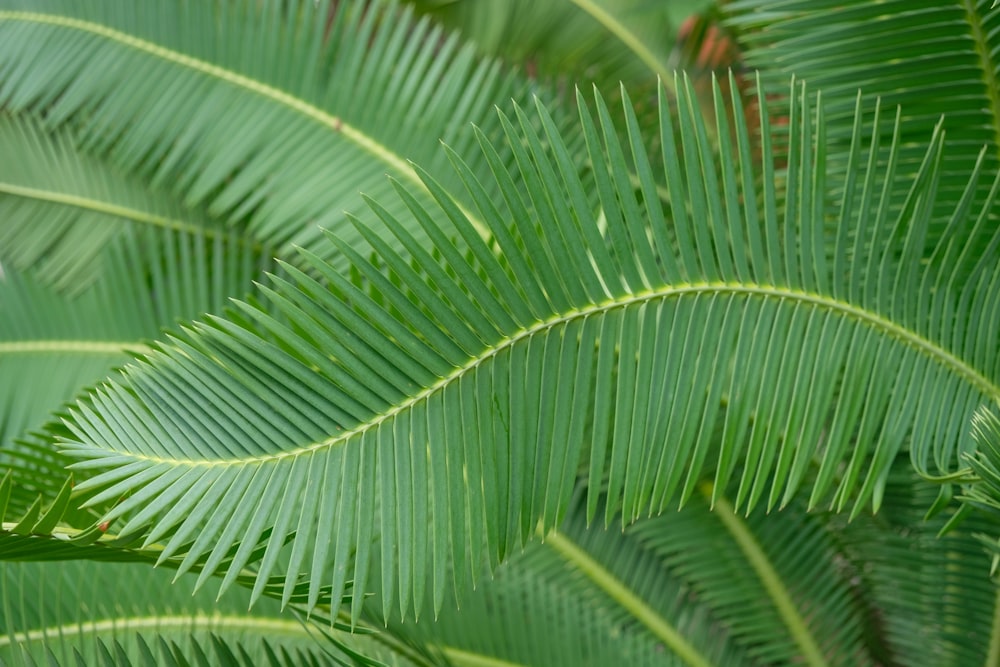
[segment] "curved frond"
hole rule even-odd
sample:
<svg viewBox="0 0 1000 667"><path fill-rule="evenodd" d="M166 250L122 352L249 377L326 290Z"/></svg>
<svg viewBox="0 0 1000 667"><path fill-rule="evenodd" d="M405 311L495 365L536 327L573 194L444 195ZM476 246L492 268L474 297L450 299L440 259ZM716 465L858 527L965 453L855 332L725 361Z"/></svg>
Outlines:
<svg viewBox="0 0 1000 667"><path fill-rule="evenodd" d="M689 499L707 474L720 489L734 482L736 507L783 506L807 485L810 503L859 508L881 500L888 468L904 450L925 475L950 475L972 444L963 426L977 407L999 396L1000 262L963 254L965 238L987 237L995 259L1000 236L984 220L959 208L949 234L925 246L942 139L936 136L902 206L866 194L877 176L895 184L894 163L857 166L840 191L856 200L830 235L820 223L827 196L822 113L815 123L804 91L789 114L798 152L789 164L786 205L777 210L771 154L754 166L741 121L736 148L717 163L707 145L705 129L686 92L676 118L661 104L663 159L671 207L662 209L642 140L620 145L600 97L595 117L584 109L580 119L594 169L591 180L581 181L543 105L536 121L519 109L514 120L501 116L523 190L485 139L482 147L505 201L494 207L470 169L449 152L501 253L495 255L445 190L424 174L437 205L431 210L395 181L398 196L435 246L430 253L377 201L369 204L407 253L398 253L358 222L379 256L370 262L334 235L331 240L370 286L362 289L314 254L302 253L319 278L293 268L261 288L262 298L283 315L280 321L255 304L237 304L233 317L193 324L74 409L67 450L93 477L80 485L103 499L129 495L107 514L171 554L197 535L187 560L207 557L203 579L236 547L224 588L249 561L263 531L273 531L259 571L287 573L286 587L330 585L335 599L349 578L363 591L370 576L399 599L402 612L429 602L438 610L451 577L460 591L542 527L559 525L579 471L590 481L588 519L596 515L599 489L607 492L606 522L619 515L627 522ZM589 189L599 192L603 213L596 218L585 198ZM749 182L757 169L766 184L761 200ZM631 162L641 179L636 193L627 174ZM951 278L957 272L975 277L956 289Z"/></svg>
<svg viewBox="0 0 1000 667"><path fill-rule="evenodd" d="M995 173L1000 163L1000 13L990 0L889 0L877 3L855 0L836 4L794 0L777 4L763 0L738 0L724 5L733 25L741 30L748 65L761 71L770 92L783 96L790 74L807 81L813 89L822 90L829 131L831 154L839 152L846 161L852 129L855 103L860 88L868 99L878 98L888 108L901 107L905 143L898 156L900 171L915 171L923 156L922 139L940 122L947 135L939 194L938 223L931 230L937 235L958 201L962 199L969 175L981 159L986 173ZM986 196L989 185L984 183L977 192L979 204Z"/></svg>
<svg viewBox="0 0 1000 667"><path fill-rule="evenodd" d="M290 612L281 613L277 601L267 601L247 611L248 592L237 588L218 599L200 592L191 597L189 587L172 583L170 573L140 565L66 562L62 563L0 563L0 660L9 665L46 664L164 665L178 659L181 664L292 665L430 665L426 662L415 662L376 639L371 632L346 633L343 629L318 628ZM199 656L209 656L209 663L200 663Z"/></svg>
<svg viewBox="0 0 1000 667"><path fill-rule="evenodd" d="M838 535L847 559L855 564L858 590L871 610L869 631L886 645L881 664L958 666L992 664L1000 653L1000 594L996 585L985 577L991 560L976 535L996 528L995 519L974 513L954 529L944 532L950 520L944 516L926 519L927 509L934 503L940 489L915 475L905 460L895 467L888 478L882 510L875 517L829 527Z"/></svg>
<svg viewBox="0 0 1000 667"><path fill-rule="evenodd" d="M443 139L462 152L475 143L469 121L479 122L488 133L499 129L491 107L496 99L526 99L528 85L489 63L478 60L471 49L392 3L241 3L181 5L171 0L126 4L54 0L43 2L4 2L0 9L0 107L42 115L51 126L68 121L82 130L84 148L99 155L109 154L123 170L145 174L191 207L204 206L210 216L233 222L248 220L248 233L278 249L298 245L330 251L319 229L335 229L354 245L365 242L344 220L343 211L361 211L360 190L384 199L389 192L384 173L422 188L409 160L417 160L432 172L454 179L437 144Z"/></svg>
<svg viewBox="0 0 1000 667"><path fill-rule="evenodd" d="M433 625L415 628L450 656L475 656L524 666L643 665L875 665L864 631L866 609L855 597L864 595L850 582L855 573L843 563L844 556L822 513L808 515L799 504L768 515L759 509L746 519L717 503L713 512L700 494L685 510L639 521L622 531L587 527L585 503L579 502L561 527L498 568L493 579L462 599L459 609L445 608ZM766 564L767 578L748 553L747 542ZM474 664L455 658L455 665Z"/></svg>
<svg viewBox="0 0 1000 667"><path fill-rule="evenodd" d="M669 81L676 66L672 54L673 41L682 19L710 5L706 0L666 3L652 3L639 0L559 0L543 3L520 0L501 0L488 3L467 2L441 2L437 0L409 0L419 11L430 14L445 25L455 28L482 51L522 65L542 75L568 77L578 82L595 82L607 95L617 92L609 85L625 82L631 86L652 83L658 76Z"/></svg>
<svg viewBox="0 0 1000 667"><path fill-rule="evenodd" d="M0 261L9 268L26 271L30 268L42 281L59 289L78 293L100 274L107 244L129 227L135 236L167 230L199 238L197 245L209 247L216 242L248 246L248 250L263 254L260 245L200 213L177 206L171 199L116 171L103 162L80 152L72 135L64 131L50 136L39 122L29 117L0 115L0 231Z"/></svg>

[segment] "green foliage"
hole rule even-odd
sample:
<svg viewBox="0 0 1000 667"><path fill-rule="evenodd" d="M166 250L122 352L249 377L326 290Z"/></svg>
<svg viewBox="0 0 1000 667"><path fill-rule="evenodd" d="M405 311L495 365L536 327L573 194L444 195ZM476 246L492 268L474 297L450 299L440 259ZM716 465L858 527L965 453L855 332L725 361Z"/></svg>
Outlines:
<svg viewBox="0 0 1000 667"><path fill-rule="evenodd" d="M23 664L774 665L991 665L1000 653L1000 615L984 546L995 551L1000 490L1000 236L997 219L1000 95L996 88L997 16L985 3L781 3L733 2L724 11L758 78L756 87L737 74L707 84L667 74L677 16L636 22L642 2L581 2L517 12L518 4L424 3L480 43L462 43L413 9L386 2L1 2L0 7L0 525L0 656ZM476 54L493 51L515 61L539 51L520 36L545 26L544 11L562 28L544 58L554 89ZM843 45L876 38L881 49L846 51Z"/></svg>

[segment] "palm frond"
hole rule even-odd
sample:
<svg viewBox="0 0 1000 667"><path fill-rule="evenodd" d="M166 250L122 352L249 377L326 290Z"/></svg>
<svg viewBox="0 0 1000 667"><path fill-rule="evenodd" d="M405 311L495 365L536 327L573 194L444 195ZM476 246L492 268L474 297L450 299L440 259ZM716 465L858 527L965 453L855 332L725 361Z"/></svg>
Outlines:
<svg viewBox="0 0 1000 667"><path fill-rule="evenodd" d="M640 521L622 531L587 527L586 505L581 498L559 530L507 562L473 595L464 595L459 610L446 608L434 624L422 629L422 635L440 644L446 655L467 654L524 665L773 665L777 664L874 665L864 638L865 608L856 602L851 570L837 563L844 558L821 513L808 515L799 504L767 516L758 509L746 520L718 504L713 512L700 495L682 511ZM748 541L763 556L771 575L766 579L746 553ZM775 579L785 591L775 599Z"/></svg>
<svg viewBox="0 0 1000 667"><path fill-rule="evenodd" d="M0 286L0 364L5 380L0 395L0 434L3 440L21 435L26 428L39 426L44 416L85 386L105 376L109 369L135 354L149 349L146 343L157 336L163 328L223 307L231 296L246 293L256 277L273 264L265 255L225 235L212 240L164 229L153 236L126 233L103 250L98 261L107 265L104 277L77 295L63 294L41 283L43 279L6 268Z"/></svg>
<svg viewBox="0 0 1000 667"><path fill-rule="evenodd" d="M11 507L22 512L40 495L51 500L67 480L66 461L46 440L34 434L80 391L102 379L134 355L149 350L149 344L165 328L212 310L219 311L231 295L245 294L271 262L265 255L227 234L208 239L201 235L168 229L151 230L147 233L125 228L98 251L96 262L105 266L100 277L81 290L59 291L34 270L24 274L9 268L0 282L0 372L5 380L0 387L0 470L14 471L19 482Z"/></svg>
<svg viewBox="0 0 1000 667"><path fill-rule="evenodd" d="M702 0L666 4L632 0L559 0L554 2L538 3L521 0L503 0L486 4L466 1L410 0L418 11L429 14L447 26L454 28L484 52L521 65L541 75L569 77L578 82L596 83L606 94L614 94L618 82L625 82L632 87L652 82L658 77L671 81L674 67L672 48L680 22L687 16L711 4Z"/></svg>
<svg viewBox="0 0 1000 667"><path fill-rule="evenodd" d="M886 644L882 664L959 666L991 663L1000 649L1000 596L997 588L984 577L991 561L977 535L995 529L995 519L975 512L957 527L942 535L950 520L945 515L926 519L927 509L935 502L940 489L917 476L904 457L888 476L882 510L874 517L838 526L836 520L829 526L843 546L844 557L854 565L859 593L871 610L868 631Z"/></svg>
<svg viewBox="0 0 1000 667"><path fill-rule="evenodd" d="M105 377L110 369L124 362L130 353L146 349L141 342L155 337L159 331L151 299L128 293L133 285L123 281L114 286L96 284L77 297L65 295L38 283L34 277L8 270L0 285L0 371L6 380L0 388L0 440L7 442L22 435L27 428L40 426L50 412L73 397L80 389ZM115 309L114 304L132 303L132 308Z"/></svg>
<svg viewBox="0 0 1000 667"><path fill-rule="evenodd" d="M66 479L57 494L50 501L40 496L25 510L21 510L12 502L19 490L13 481L14 477L9 470L0 481L0 561L39 562L88 560L98 562L141 563L175 571L182 565L188 570L201 573L204 569L204 558L190 564L186 558L190 543L182 547L177 555L165 558L160 550L142 547L140 536L116 532L119 527L109 522L97 522L98 514L92 510L81 512L71 500L75 497L77 503L90 497L76 493L72 479ZM297 586L288 597L281 579L272 579L259 588L265 597L281 599L298 607L308 600L311 592L307 585ZM350 602L351 596L349 590L335 605L329 595L330 590L327 586L320 593L315 603L326 609ZM245 588L257 587L258 579L255 572L248 570L237 574L235 582ZM334 619L330 623L342 630L355 629ZM223 557L227 567L235 554L235 549ZM266 545L266 534L262 544L257 546L258 554Z"/></svg>
<svg viewBox="0 0 1000 667"><path fill-rule="evenodd" d="M105 518L125 518L124 532L144 531L147 545L162 539L165 557L197 535L188 563L207 555L202 581L237 547L223 587L247 564L264 530L272 533L259 572L270 577L287 553L286 587L330 585L335 600L349 578L363 591L370 576L399 598L401 608L440 607L452 576L460 592L543 526L556 527L565 513L579 468L590 482L589 519L596 515L599 489L607 489L606 520L629 521L691 498L704 474L714 475L716 489L737 482L736 507L784 506L810 478L810 505L878 506L891 462L906 449L923 474L953 475L958 453L973 448L963 426L979 406L1000 396L997 340L1000 263L962 254L963 239L986 235L995 251L1000 235L960 207L947 234L928 253L924 246L942 139L937 134L906 202L890 217L890 203L865 194L878 173L894 184L893 163L856 168L843 191L862 205L846 208L833 238L819 227L826 193L822 113L814 125L804 91L789 116L799 152L790 165L786 208L776 210L772 157L765 151L762 199L747 183L755 169L743 123L732 160L714 162L701 119L685 92L676 121L661 104L663 156L672 206L662 209L641 138L621 146L602 101L580 117L594 167L593 181L581 181L544 106L537 106L545 143L525 111L502 121L524 191L485 139L482 146L505 206L494 207L471 170L450 153L502 255L496 256L441 185L423 175L437 206L429 211L405 187L395 184L399 197L435 247L431 254L378 202L369 205L407 252L400 255L359 222L379 256L370 262L333 235L331 240L373 288L363 291L313 253L302 254L323 281L292 267L260 290L284 321L255 305L237 303L238 316L196 323L86 399L73 412L68 450L99 500L127 495ZM585 192L600 193L604 221L592 214ZM978 277L956 291L950 278L957 271ZM630 161L641 178L637 194L626 171ZM980 315L960 331L958 311ZM672 143L675 122L683 142Z"/></svg>
<svg viewBox="0 0 1000 667"><path fill-rule="evenodd" d="M760 665L721 618L633 532L646 523L668 520L666 516L641 521L625 531L586 526L586 505L580 498L559 530L499 566L492 579L482 583L475 593L464 594L457 608L446 606L432 624L418 623L412 629L459 664L494 661L527 666L666 665ZM692 513L704 520L709 516L696 509Z"/></svg>
<svg viewBox="0 0 1000 667"><path fill-rule="evenodd" d="M247 610L248 591L237 589L216 600L214 595L190 595L189 588L172 584L169 573L139 565L66 562L62 563L0 563L0 629L0 660L9 665L44 664L94 664L139 665L185 664L282 665L342 665L356 667L382 665L427 665L431 663L413 661L377 640L371 632L350 633L315 627L301 616L281 612L276 600L260 604L251 615ZM208 664L199 660L208 655Z"/></svg>
<svg viewBox="0 0 1000 667"><path fill-rule="evenodd" d="M481 52L514 64L530 76L551 83L550 88L566 92L570 82L583 89L593 85L609 103L615 121L625 121L620 113L620 87L623 83L637 102L635 109L639 127L655 133L657 125L656 100L658 86L664 85L673 97L673 74L683 63L681 27L685 19L712 4L703 0L660 2L645 0L552 0L542 3L529 0L493 0L489 3L470 1L408 0L408 4L458 32Z"/></svg>
<svg viewBox="0 0 1000 667"><path fill-rule="evenodd" d="M216 228L212 230L174 220L147 230L116 226L118 214L57 211L37 200L23 207L16 196L2 196L0 200L3 274L0 278L0 359L6 379L0 405L11 406L0 412L0 436L19 436L25 427L38 425L39 417L71 397L83 385L103 377L112 365L125 359L124 353L147 349L140 341L155 338L163 327L221 308L231 296L247 293L252 280L273 264L263 248L246 243L241 235ZM128 209L138 218L161 218L164 211L138 190L126 187L117 190L94 165L77 161L79 156L63 153L68 162L49 162L53 151L68 151L64 143L49 144L33 123L11 120L0 128L0 141L23 142L22 151L4 156L26 158L2 164L22 183L40 184L39 179L51 178L61 189L48 192L57 197L76 198L84 193L119 193L123 198L104 199L98 207ZM91 285L94 265L105 265L105 279ZM31 145L38 148L38 161L29 158ZM6 128L12 136L1 136ZM59 293L71 285L70 293Z"/></svg>
<svg viewBox="0 0 1000 667"><path fill-rule="evenodd" d="M470 49L393 3L243 3L181 5L169 0L135 4L52 1L3 4L0 13L0 107L42 115L51 127L67 122L81 129L83 148L100 156L107 154L123 171L140 173L176 195L188 207L204 206L209 216L233 222L247 221L249 235L279 249L297 245L330 251L319 229L335 229L354 245L365 241L344 219L343 212L362 210L361 190L384 199L389 192L384 172L422 188L409 160L455 181L437 144L443 139L465 154L475 140L468 123L475 120L490 134L499 129L491 106L496 99L526 99L529 86L492 63L480 61Z"/></svg>
<svg viewBox="0 0 1000 667"><path fill-rule="evenodd" d="M993 559L991 573L995 578L1000 564L1000 529L998 519L1000 515L1000 421L995 405L982 407L974 417L972 425L973 435L978 444L976 452L966 457L974 475L972 482L965 486L959 498L968 508L975 508L984 515L981 519L983 532L978 535L992 555Z"/></svg>
<svg viewBox="0 0 1000 667"><path fill-rule="evenodd" d="M905 140L898 157L900 171L915 171L924 154L917 144L940 122L947 135L938 199L938 225L932 225L932 234L942 233L943 223L963 196L967 176L982 159L986 173L994 173L1000 164L1000 15L988 0L892 0L876 3L854 0L838 4L797 1L776 3L757 0L737 0L724 7L746 48L746 64L760 70L771 93L782 97L788 77L793 74L822 92L829 131L831 154L840 153L845 160L849 150L856 98L860 87L867 99L877 98L888 108L901 107ZM990 186L984 182L977 194L981 206Z"/></svg>
<svg viewBox="0 0 1000 667"><path fill-rule="evenodd" d="M867 617L851 583L852 570L843 566L842 555L822 513L807 516L799 503L767 516L760 507L745 518L738 516L723 495L717 494L714 509L708 513L705 500L693 501L692 509L665 515L656 521L637 523L633 532L708 605L750 654L764 664L875 664L863 632ZM709 484L701 490L707 500L715 493Z"/></svg>
<svg viewBox="0 0 1000 667"><path fill-rule="evenodd" d="M65 131L50 136L39 122L31 117L2 115L0 120L0 225L0 260L6 266L23 272L29 269L43 281L61 291L66 290L77 293L100 275L107 244L129 226L138 237L146 230L168 230L200 237L199 244L209 248L219 238L226 244L241 243L263 254L260 244L241 237L235 227L229 229L198 211L181 209L173 200L79 151L74 137Z"/></svg>

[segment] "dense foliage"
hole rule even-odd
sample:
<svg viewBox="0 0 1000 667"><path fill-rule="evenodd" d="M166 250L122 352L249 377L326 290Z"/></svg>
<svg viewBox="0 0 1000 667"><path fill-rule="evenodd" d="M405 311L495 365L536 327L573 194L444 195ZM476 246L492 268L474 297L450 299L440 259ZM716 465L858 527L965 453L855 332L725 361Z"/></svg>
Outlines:
<svg viewBox="0 0 1000 667"><path fill-rule="evenodd" d="M0 0L0 638L0 660L15 664L762 665L978 665L1000 661L1000 601L990 562L1000 554L1000 235L996 205L1000 184L1000 13L987 1L649 3L631 0L413 2Z"/></svg>

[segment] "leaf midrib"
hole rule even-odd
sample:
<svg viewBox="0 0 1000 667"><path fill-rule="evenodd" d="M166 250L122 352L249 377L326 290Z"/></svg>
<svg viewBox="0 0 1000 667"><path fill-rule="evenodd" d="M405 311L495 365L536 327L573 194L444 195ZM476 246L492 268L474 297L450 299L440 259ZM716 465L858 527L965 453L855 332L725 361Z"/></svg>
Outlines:
<svg viewBox="0 0 1000 667"><path fill-rule="evenodd" d="M625 609L652 634L660 640L679 658L692 667L712 667L711 663L685 638L681 632L646 603L624 583L591 557L580 547L566 536L553 531L544 538L544 543L586 576L598 587Z"/></svg>
<svg viewBox="0 0 1000 667"><path fill-rule="evenodd" d="M713 294L754 296L812 305L862 323L916 350L967 381L983 394L1000 402L1000 387L956 355L918 333L880 315L847 302L819 294L794 289L764 285L718 282L663 286L657 289L632 294L561 314L520 331L484 351L429 387L378 415L332 438L276 453L258 456L232 459L183 459L158 457L129 452L123 453L137 460L178 465L205 466L266 463L299 456L344 443L430 397L481 364L522 340L575 320L603 314L611 310L644 304L660 299Z"/></svg>
<svg viewBox="0 0 1000 667"><path fill-rule="evenodd" d="M447 645L439 645L438 647L454 667L530 667L523 663L517 663L498 658L478 652L474 652Z"/></svg>
<svg viewBox="0 0 1000 667"><path fill-rule="evenodd" d="M0 193L23 198L76 208L123 219L148 226L161 228L210 239L220 238L227 239L232 238L258 252L262 251L262 245L247 238L180 220L94 198L46 189L23 186L7 182L0 182Z"/></svg>
<svg viewBox="0 0 1000 667"><path fill-rule="evenodd" d="M0 342L0 355L15 354L65 353L84 354L99 354L104 355L128 353L148 354L153 350L149 346L129 341L98 341L78 339L54 339L50 340L28 340Z"/></svg>
<svg viewBox="0 0 1000 667"><path fill-rule="evenodd" d="M363 150L388 165L402 177L424 191L429 190L409 162L369 135L338 117L302 99L253 78L193 57L101 24L69 17L30 11L0 11L0 21L16 21L48 25L90 33L166 61L174 63L248 91L292 110L343 137ZM484 224L461 204L457 204L479 233L486 239L490 236Z"/></svg>
<svg viewBox="0 0 1000 667"><path fill-rule="evenodd" d="M18 632L0 637L0 647L56 637L94 635L125 630L135 632L145 629L155 630L174 629L239 630L258 631L266 637L278 633L288 636L312 637L298 621L269 619L251 615L217 614L194 614L190 615L123 616L112 618L78 622Z"/></svg>
<svg viewBox="0 0 1000 667"><path fill-rule="evenodd" d="M970 32L979 61L983 82L989 102L989 110L994 139L994 154L1000 160L1000 81L996 73L996 65L992 60L990 47L983 29L983 20L973 0L962 0L962 7L965 11L965 18L970 27Z"/></svg>
<svg viewBox="0 0 1000 667"><path fill-rule="evenodd" d="M770 559L746 524L737 514L727 499L715 495L712 484L705 482L700 489L707 500L713 503L713 513L717 516L753 569L794 641L801 651L801 659L812 667L829 667L820 648L793 599L791 594Z"/></svg>

